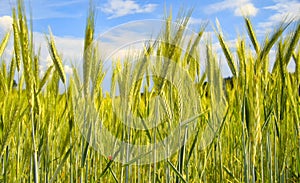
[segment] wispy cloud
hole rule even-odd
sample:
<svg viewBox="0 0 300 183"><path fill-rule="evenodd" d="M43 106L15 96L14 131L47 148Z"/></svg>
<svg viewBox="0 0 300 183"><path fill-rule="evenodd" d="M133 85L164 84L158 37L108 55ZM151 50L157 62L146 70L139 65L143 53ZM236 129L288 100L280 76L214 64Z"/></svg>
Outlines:
<svg viewBox="0 0 300 183"><path fill-rule="evenodd" d="M51 1L51 3L47 3L45 6L45 2L41 1L37 1L34 3L32 3L32 9L33 17L31 17L35 20L45 19L54 18L76 18L82 16L82 13L76 8L81 5L80 3L84 4L88 4L83 0L71 0L66 2L62 1L58 1L54 0L56 1Z"/></svg>
<svg viewBox="0 0 300 183"><path fill-rule="evenodd" d="M198 18L190 17L189 21L189 25L196 25L194 24L199 25L200 23L200 25L205 23L208 21L200 18Z"/></svg>
<svg viewBox="0 0 300 183"><path fill-rule="evenodd" d="M101 11L109 15L111 15L107 18L110 19L120 17L131 14L142 13L149 13L154 11L157 5L158 4L151 4L151 3L143 5L142 4L138 4L136 1L132 0L109 0L108 2L101 7L100 6Z"/></svg>
<svg viewBox="0 0 300 183"><path fill-rule="evenodd" d="M257 14L258 10L252 3L248 3L241 5L237 8L235 8L234 13L235 16L255 16Z"/></svg>
<svg viewBox="0 0 300 183"><path fill-rule="evenodd" d="M215 13L226 10L232 10L235 16L254 16L257 14L258 10L251 1L252 0L224 0L224 1L216 3L211 4L205 8L205 12L208 14Z"/></svg>
<svg viewBox="0 0 300 183"><path fill-rule="evenodd" d="M12 28L12 17L8 16L4 16L0 17L0 30L6 32L8 30Z"/></svg>
<svg viewBox="0 0 300 183"><path fill-rule="evenodd" d="M70 0L68 1L64 1L52 2L47 5L47 7L64 7L77 4L85 2L83 3L87 3L86 2L85 0Z"/></svg>
<svg viewBox="0 0 300 183"><path fill-rule="evenodd" d="M76 9L76 13L72 7L78 7L81 3L86 5L87 4L85 0L72 0L65 2L60 1L56 0L49 2L34 0L24 0L25 9L26 9L27 16L29 19L30 15L29 12L32 12L32 18L33 20L37 20L53 18L73 18L77 17L82 16L82 13L79 13L78 9ZM17 7L16 1L10 1L8 4L7 1L0 1L0 8L1 6L0 16L7 15L11 15L11 10L13 7Z"/></svg>
<svg viewBox="0 0 300 183"><path fill-rule="evenodd" d="M281 22L294 21L299 21L300 19L300 2L296 0L287 1L285 0L275 0L275 5L271 6L263 7L266 11L273 11L274 13L269 17L268 17L267 21L259 23L259 25L258 26L263 30L260 30L264 32L269 31L275 26Z"/></svg>

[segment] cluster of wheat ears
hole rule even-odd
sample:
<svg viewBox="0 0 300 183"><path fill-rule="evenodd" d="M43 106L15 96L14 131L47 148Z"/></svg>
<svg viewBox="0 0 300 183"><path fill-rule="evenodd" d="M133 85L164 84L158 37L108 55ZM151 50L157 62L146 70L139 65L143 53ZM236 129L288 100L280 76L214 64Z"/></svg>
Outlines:
<svg viewBox="0 0 300 183"><path fill-rule="evenodd" d="M210 124L215 99L206 93L209 89L206 80L218 74L217 55L211 48L211 43L206 43L206 55L199 55L198 48L206 26L201 28L196 37L190 38L187 45L183 44L185 38L183 31L187 26L191 12L180 19L178 29L171 31L172 16L167 17L165 28L156 42L147 44L141 58L142 62L135 64L131 63L129 58L123 62L117 62L113 65L111 92L117 88L126 94L126 98L115 101L112 93L103 94L102 81L106 74L97 48L93 46L95 22L94 16L95 12L91 6L87 20L84 44L83 77L82 82L77 68L73 68L73 76L66 77L59 52L56 48L55 41L51 33L45 38L53 63L41 77L40 66L40 55L34 46L32 29L28 28L23 2L19 0L16 9L12 9L13 20L12 31L6 33L0 43L0 57L5 50L7 44L12 36L14 49L11 60L1 60L0 79L0 182L155 182L296 182L300 180L300 126L299 122L300 108L299 86L300 82L300 49L299 45L300 23L283 23L260 43L249 19L244 18L248 41L244 37L237 38L235 50L230 49L219 26L215 33L224 54L232 75L230 82L231 87L223 91L222 82L213 82L217 91L226 93L222 99L225 113L220 116L220 128L215 132L211 143L205 148L201 148L201 131L205 125ZM159 162L150 164L139 164L139 157L124 164L113 161L118 156L128 153L128 149L120 147L117 154L106 157L91 147L92 141L83 137L81 127L77 125L73 96L75 92L82 92L81 97L90 101L97 111L104 125L117 139L131 143L150 144L165 138L176 124L180 123L182 112L199 114L187 125L193 125L198 133L188 134L190 141L184 144L174 154ZM144 85L138 79L133 86L126 85L133 77L144 77L151 69L143 69L151 54L170 59L186 72L196 89L197 94L191 95L183 88L176 88L163 78L174 71L166 64L161 64L158 59L156 70L162 78L148 78ZM122 103L130 108L141 120L149 116L151 102L158 94L162 99L165 111L160 115L163 122L154 129L139 130L127 127L116 116L112 105ZM192 101L199 101L197 108L183 109L181 96L190 95ZM274 66L269 70L269 56L272 49L276 51ZM200 72L200 58L206 60L207 66L204 73ZM287 69L288 62L295 62L295 72L291 74ZM94 127L88 126L87 133L89 137L93 136L89 131ZM65 90L61 94L60 83L64 84ZM142 95L138 95L142 89L146 92ZM13 84L16 77L18 85ZM214 78L220 81L220 77Z"/></svg>

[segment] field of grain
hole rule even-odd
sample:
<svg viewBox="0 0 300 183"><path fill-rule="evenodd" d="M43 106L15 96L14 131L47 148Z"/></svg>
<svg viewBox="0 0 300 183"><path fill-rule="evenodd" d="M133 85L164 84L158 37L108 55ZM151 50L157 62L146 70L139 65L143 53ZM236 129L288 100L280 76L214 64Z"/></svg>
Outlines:
<svg viewBox="0 0 300 183"><path fill-rule="evenodd" d="M130 57L122 62L114 62L111 77L111 93L103 93L102 83L105 73L100 55L94 44L95 13L92 7L87 18L84 44L83 75L81 79L78 69L74 67L72 76L67 77L63 68L63 61L50 29L49 35L45 36L53 63L41 77L39 53L34 52L33 35L28 25L23 4L19 1L18 7L13 10L13 30L0 39L0 57L5 50L9 39L13 38L14 48L13 56L7 60L1 61L0 76L0 182L154 182L298 182L300 178L300 101L299 93L300 79L300 49L299 45L300 29L299 22L295 24L282 23L272 34L266 35L264 41L259 41L249 18L244 18L248 38L238 37L235 50L229 49L220 27L216 27L215 36L218 40L232 75L232 79L223 81L218 63L219 54L213 51L211 43L207 42L205 46L206 54L201 56L197 51L206 26L202 27L195 37L186 41L182 31L187 27L190 13L180 20L177 30L170 30L171 16L167 18L165 28L155 42L145 43L144 52L135 57L136 62L131 62ZM157 151L145 148L142 153L127 144L141 145L158 144ZM269 58L271 49L276 51L275 63L270 72L269 68ZM286 66L291 62L295 62L295 72L290 74ZM200 72L200 59L206 61L205 73ZM203 134L210 130L208 141L203 146ZM169 143L155 143L167 138ZM153 128L149 127L156 121L161 122ZM157 56L155 62L150 59L151 54ZM108 138L107 132L114 135L114 139ZM148 78L150 72L155 76ZM108 131L99 130L100 126ZM63 91L59 88L63 84Z"/></svg>

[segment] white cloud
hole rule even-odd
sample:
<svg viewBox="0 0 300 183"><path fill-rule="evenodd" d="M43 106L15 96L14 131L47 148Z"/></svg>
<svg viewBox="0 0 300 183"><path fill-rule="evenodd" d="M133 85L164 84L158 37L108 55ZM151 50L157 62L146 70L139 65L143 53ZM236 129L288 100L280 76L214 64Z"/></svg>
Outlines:
<svg viewBox="0 0 300 183"><path fill-rule="evenodd" d="M82 58L83 43L83 39L82 38L70 37L64 37L54 36L54 39L57 50L59 54L62 58L64 63L70 64L68 63L72 62L75 62ZM46 63L49 61L49 57L51 61L51 59L49 55L48 46L46 40L46 38L44 34L38 32L34 32L34 45L37 50L40 46L41 48L41 61Z"/></svg>
<svg viewBox="0 0 300 183"><path fill-rule="evenodd" d="M195 24L199 25L200 23L200 25L205 23L208 21L202 20L204 19L198 18L190 17L189 21L189 25L195 25Z"/></svg>
<svg viewBox="0 0 300 183"><path fill-rule="evenodd" d="M254 16L257 14L258 10L259 9L255 7L253 3L251 3L251 0L224 0L224 1L212 4L207 7L206 6L205 12L208 14L214 13L222 11L229 9L233 11L235 16Z"/></svg>
<svg viewBox="0 0 300 183"><path fill-rule="evenodd" d="M4 32L11 29L12 28L12 24L13 20L12 17L8 16L3 16L1 17L0 18L0 30L4 31Z"/></svg>
<svg viewBox="0 0 300 183"><path fill-rule="evenodd" d="M242 5L238 8L237 8L234 10L234 14L237 16L245 16L243 15L251 16L255 16L257 14L258 10L252 3L249 3Z"/></svg>
<svg viewBox="0 0 300 183"><path fill-rule="evenodd" d="M73 74L73 70L72 67L71 67L68 65L64 65L64 70L67 75L72 75Z"/></svg>
<svg viewBox="0 0 300 183"><path fill-rule="evenodd" d="M155 4L149 4L141 5L136 2L137 1L131 0L110 0L100 8L101 10L102 11L107 14L111 16L107 17L110 19L119 17L131 14L142 13L148 13L153 12L157 5Z"/></svg>
<svg viewBox="0 0 300 183"><path fill-rule="evenodd" d="M285 22L292 21L290 20L296 21L300 20L300 2L298 1L293 0L289 1L283 0L277 0L273 2L275 2L275 5L271 6L264 7L263 9L275 12L268 18L268 21L262 22L258 25L261 29L264 29L260 31L263 32L271 31L273 27L277 25L281 22Z"/></svg>

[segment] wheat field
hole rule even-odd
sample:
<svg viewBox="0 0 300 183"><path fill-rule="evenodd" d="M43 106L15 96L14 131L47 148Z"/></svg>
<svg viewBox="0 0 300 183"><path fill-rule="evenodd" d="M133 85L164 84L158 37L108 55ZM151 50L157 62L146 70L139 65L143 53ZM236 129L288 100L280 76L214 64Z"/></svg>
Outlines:
<svg viewBox="0 0 300 183"><path fill-rule="evenodd" d="M18 7L12 9L13 21L12 30L4 35L0 43L0 57L5 50L8 42L12 37L14 49L12 57L1 62L0 75L0 157L1 166L0 182L160 182L299 182L300 178L300 62L300 23L283 23L262 41L259 41L249 18L244 18L247 37L239 37L236 42L236 49L230 49L220 27L216 27L215 34L232 75L231 79L223 82L218 64L219 53L213 51L211 42L205 43L205 55L201 55L197 52L206 26L202 27L195 38L184 40L183 30L187 27L191 13L180 19L178 29L170 30L171 16L167 17L165 28L154 43L145 43L145 51L135 58L136 62L131 62L131 56L123 62L115 62L112 66L111 91L120 90L117 97L114 92L104 94L102 86L103 79L107 74L103 68L103 63L94 42L95 20L95 9L91 7L86 22L83 63L83 80L80 76L79 69L73 67L73 75L67 77L62 64L64 59L60 54L51 31L45 37L53 64L41 76L39 53L35 53L32 30L30 30L22 1L18 1ZM159 161L154 162L161 157L153 153L154 163L141 164L143 157L139 156L123 163L116 161L122 157L129 160L129 146L122 146L115 142L110 142L117 151L113 154L106 156L97 151L98 144L105 136L94 133L99 124L90 123L91 112L96 112L104 127L120 141L136 144L149 144L164 139L179 124L183 124L184 129L192 128L195 133L188 133L184 130L180 130L181 137L190 139L171 155ZM215 117L220 123L217 129L213 129L213 135L210 143L204 148L200 137L206 124L213 126ZM163 121L154 128L143 126L143 130L124 125L123 119L130 125L135 125L149 118L153 113ZM139 119L130 124L126 115L129 108L135 117ZM271 49L276 51L274 66L269 71ZM156 96L160 96L162 111L154 110ZM186 91L184 84L188 79L195 92ZM290 62L295 62L295 72L290 74L287 67ZM206 60L205 73L200 72L200 60ZM151 72L160 76L139 80ZM158 59L151 64L150 55L156 55ZM196 115L192 120L182 123L191 114ZM77 106L82 106L85 113L79 114ZM174 78L178 81L175 85L166 78ZM216 105L224 110L216 114ZM167 154L170 147L162 147ZM162 62L166 57L173 62ZM177 142L173 139L174 143L179 146L182 142ZM62 83L64 92L60 92ZM89 111L91 105L95 111ZM132 150L131 155L138 154ZM178 67L182 72L175 71ZM17 77L17 87L14 82Z"/></svg>

